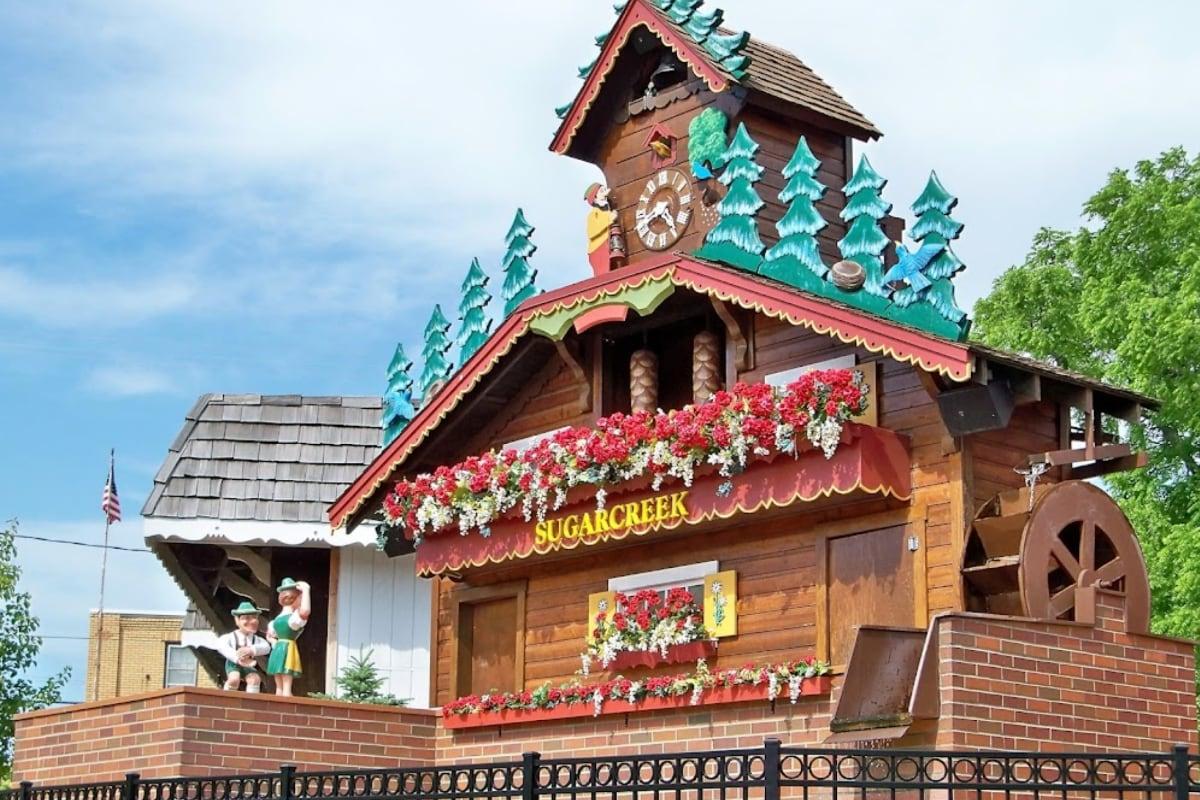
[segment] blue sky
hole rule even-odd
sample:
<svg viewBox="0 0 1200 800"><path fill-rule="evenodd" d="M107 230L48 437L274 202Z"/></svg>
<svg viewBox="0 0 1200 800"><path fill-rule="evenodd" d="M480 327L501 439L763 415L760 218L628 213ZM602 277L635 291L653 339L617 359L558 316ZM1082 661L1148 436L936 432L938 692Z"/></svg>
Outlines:
<svg viewBox="0 0 1200 800"><path fill-rule="evenodd" d="M186 410L202 392L361 394L380 392L384 367L398 339L415 351L432 303L457 306L457 288L473 255L495 276L504 232L518 204L536 226L541 287L555 287L585 275L582 190L596 175L592 168L547 153L556 107L576 91L575 68L594 57L591 40L612 21L607 0L411 4L394 2L67 0L47 4L0 0L0 411L0 518L19 517L26 534L98 541L103 531L98 505L109 447L115 447L126 520L113 532L116 544L140 545L139 507ZM891 183L885 195L902 209L917 195L931 167L962 200L957 216L968 225L958 251L970 268L960 281L960 300L972 304L1004 267L1020 260L1038 226L1077 224L1079 206L1111 170L1178 144L1200 148L1200 59L1191 37L1200 24L1200 7L1188 2L1146 3L1134 15L1117 2L968 4L726 0L728 20L800 55L888 134L865 151ZM98 552L21 542L21 561L46 635L82 636L98 590ZM109 607L175 611L182 597L151 556L115 553L110 562ZM48 639L40 672L75 664L69 700L82 697L83 641Z"/></svg>

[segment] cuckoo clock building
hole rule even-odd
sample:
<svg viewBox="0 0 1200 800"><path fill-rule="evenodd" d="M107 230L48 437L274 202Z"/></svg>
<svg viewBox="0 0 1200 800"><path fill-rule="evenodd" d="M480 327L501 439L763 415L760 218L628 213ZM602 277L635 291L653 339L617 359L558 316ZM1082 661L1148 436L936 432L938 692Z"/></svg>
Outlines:
<svg viewBox="0 0 1200 800"><path fill-rule="evenodd" d="M883 135L876 123L795 55L737 29L721 10L686 0L627 0L594 42L581 42L581 85L559 114L549 149L596 166L595 183L580 188L579 254L593 275L569 286L551 286L555 265L538 259L534 221L518 210L505 238L502 264L471 264L460 295L434 308L415 364L400 347L390 365L383 407L384 447L327 510L333 538L374 534L384 555L403 560L429 590L429 606L390 610L428 619L429 696L416 738L387 745L390 756L442 763L512 759L531 749L552 757L750 746L771 735L790 745L1153 751L1196 738L1193 645L1150 633L1150 588L1137 534L1098 478L1146 465L1128 435L1156 405L1154 398L975 343L956 297L958 200L935 172L915 198L894 198L859 146Z"/></svg>

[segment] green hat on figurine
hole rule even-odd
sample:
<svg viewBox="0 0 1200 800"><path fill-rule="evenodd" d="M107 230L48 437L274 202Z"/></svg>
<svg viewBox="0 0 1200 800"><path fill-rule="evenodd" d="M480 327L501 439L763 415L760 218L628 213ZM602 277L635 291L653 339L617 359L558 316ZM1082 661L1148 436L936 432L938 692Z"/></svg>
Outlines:
<svg viewBox="0 0 1200 800"><path fill-rule="evenodd" d="M299 591L300 589L296 581L289 577L285 577L275 591L278 593L290 590Z"/></svg>
<svg viewBox="0 0 1200 800"><path fill-rule="evenodd" d="M251 603L247 601L243 601L239 606L231 611L231 615L235 617L252 615L256 616L262 613L261 610Z"/></svg>

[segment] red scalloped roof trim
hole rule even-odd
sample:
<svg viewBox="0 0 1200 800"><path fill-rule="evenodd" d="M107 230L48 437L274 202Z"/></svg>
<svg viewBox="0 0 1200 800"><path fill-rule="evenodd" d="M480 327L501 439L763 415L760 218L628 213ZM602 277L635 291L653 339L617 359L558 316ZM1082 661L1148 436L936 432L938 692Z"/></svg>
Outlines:
<svg viewBox="0 0 1200 800"><path fill-rule="evenodd" d="M537 316L585 304L654 279L668 277L676 285L822 333L960 382L970 378L975 363L967 345L939 338L849 308L758 279L746 273L691 258L679 253L662 253L634 265L530 298L502 323L480 350L452 376L449 382L330 507L329 516L333 528L341 528L393 474L405 460L513 348Z"/></svg>
<svg viewBox="0 0 1200 800"><path fill-rule="evenodd" d="M730 81L708 58L700 47L676 31L642 0L631 0L612 30L598 59L572 104L571 109L561 123L550 146L551 151L558 153L566 152L596 99L621 50L638 27L645 27L653 33L716 92L725 91Z"/></svg>

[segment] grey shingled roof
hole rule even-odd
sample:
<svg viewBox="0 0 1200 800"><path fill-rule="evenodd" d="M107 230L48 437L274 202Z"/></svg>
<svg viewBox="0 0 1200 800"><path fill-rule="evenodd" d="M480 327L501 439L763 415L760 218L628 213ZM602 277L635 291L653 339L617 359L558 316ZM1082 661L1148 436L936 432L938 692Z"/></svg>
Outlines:
<svg viewBox="0 0 1200 800"><path fill-rule="evenodd" d="M209 394L201 397L186 418L154 480L154 488L142 510L143 516L160 518L274 521L326 523L326 507L369 465L381 447L381 399L377 397L318 397Z"/></svg>

